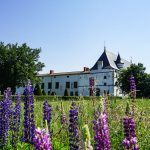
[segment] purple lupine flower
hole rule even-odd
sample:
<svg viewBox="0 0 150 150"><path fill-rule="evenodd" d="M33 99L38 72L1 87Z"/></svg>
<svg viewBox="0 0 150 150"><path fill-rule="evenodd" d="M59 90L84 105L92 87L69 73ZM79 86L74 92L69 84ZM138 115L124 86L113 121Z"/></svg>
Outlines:
<svg viewBox="0 0 150 150"><path fill-rule="evenodd" d="M24 91L24 142L29 142L33 143L33 141L35 130L34 112L34 97L33 92L34 94L33 85L32 87L30 83L28 83L28 87L27 85Z"/></svg>
<svg viewBox="0 0 150 150"><path fill-rule="evenodd" d="M79 136L78 121L78 107L77 107L75 102L72 102L70 112L70 116L69 114L70 119L69 122L70 120L69 128L70 136L69 141L70 139L70 149L73 150L79 150Z"/></svg>
<svg viewBox="0 0 150 150"><path fill-rule="evenodd" d="M16 96L16 105L13 111L12 112L12 132L13 130L12 135L12 145L15 146L16 146L17 141L18 141L20 129L20 125L21 115L21 95L18 93Z"/></svg>
<svg viewBox="0 0 150 150"><path fill-rule="evenodd" d="M18 93L16 97L16 103L15 110L17 118L16 125L17 123L16 127L16 130L19 134L20 128L21 114L21 95Z"/></svg>
<svg viewBox="0 0 150 150"><path fill-rule="evenodd" d="M9 123L9 118L8 105L5 100L5 103L4 101L0 101L0 146L1 148L5 146L5 144L6 146L8 141L8 137Z"/></svg>
<svg viewBox="0 0 150 150"><path fill-rule="evenodd" d="M47 123L49 134L51 134L50 127L52 119L52 106L47 103L49 102L45 101L43 104L43 122L45 126L47 120Z"/></svg>
<svg viewBox="0 0 150 150"><path fill-rule="evenodd" d="M125 139L123 141L123 146L127 149L135 150L139 150L139 147L137 145L137 140L135 128L136 126L134 119L130 117L126 117L123 119L124 131Z"/></svg>
<svg viewBox="0 0 150 150"><path fill-rule="evenodd" d="M46 129L42 129L42 131L39 127L38 129L35 129L35 136L33 142L34 140L35 149L38 150L52 150L52 144L50 136L46 131Z"/></svg>
<svg viewBox="0 0 150 150"><path fill-rule="evenodd" d="M94 125L95 136L94 139L96 144L95 145L95 150L111 150L111 142L109 133L108 120L108 114L105 112L97 112L95 116Z"/></svg>
<svg viewBox="0 0 150 150"><path fill-rule="evenodd" d="M90 77L89 80L89 84L91 91L91 95L94 96L95 85L95 81L94 77Z"/></svg>
<svg viewBox="0 0 150 150"><path fill-rule="evenodd" d="M133 75L131 75L130 80L130 89L131 95L134 99L136 96L136 84L135 79Z"/></svg>
<svg viewBox="0 0 150 150"><path fill-rule="evenodd" d="M9 124L11 130L11 128L12 120L11 120L13 112L12 98L12 95L11 88L8 87L4 92L4 100L7 104L8 106L9 120Z"/></svg>
<svg viewBox="0 0 150 150"><path fill-rule="evenodd" d="M7 145L8 139L8 133L10 126L10 119L11 113L12 103L11 90L10 88L6 88L8 89L4 91L4 100L2 101L0 101L0 147L5 147L3 146Z"/></svg>

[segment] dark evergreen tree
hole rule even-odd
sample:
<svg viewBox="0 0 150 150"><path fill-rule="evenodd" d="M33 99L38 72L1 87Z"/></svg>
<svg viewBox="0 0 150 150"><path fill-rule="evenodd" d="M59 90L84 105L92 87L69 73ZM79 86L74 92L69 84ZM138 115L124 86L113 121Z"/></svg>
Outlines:
<svg viewBox="0 0 150 150"><path fill-rule="evenodd" d="M34 89L34 95L43 95L42 91L39 84L36 84L36 85Z"/></svg>
<svg viewBox="0 0 150 150"><path fill-rule="evenodd" d="M42 91L43 96L44 95L46 95L46 93L44 89Z"/></svg>
<svg viewBox="0 0 150 150"><path fill-rule="evenodd" d="M64 96L70 96L69 90L67 89L65 89L64 94Z"/></svg>

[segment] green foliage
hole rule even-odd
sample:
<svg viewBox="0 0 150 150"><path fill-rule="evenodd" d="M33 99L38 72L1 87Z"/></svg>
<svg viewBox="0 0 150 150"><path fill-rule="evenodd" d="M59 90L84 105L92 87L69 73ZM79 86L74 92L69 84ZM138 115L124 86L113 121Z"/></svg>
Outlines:
<svg viewBox="0 0 150 150"><path fill-rule="evenodd" d="M35 149L33 145L26 143L22 142L18 142L20 143L17 143L17 147L13 147L12 145L5 145L7 146L2 149L5 150L17 150L15 149L20 150L32 150L30 149L34 150Z"/></svg>
<svg viewBox="0 0 150 150"><path fill-rule="evenodd" d="M28 150L32 148L32 150L34 149L33 145L32 145L22 142L23 143L18 143L17 146L17 150Z"/></svg>
<svg viewBox="0 0 150 150"><path fill-rule="evenodd" d="M34 91L34 95L43 95L41 88L40 88L39 84L36 84Z"/></svg>
<svg viewBox="0 0 150 150"><path fill-rule="evenodd" d="M28 80L29 79L34 83L38 81L37 74L40 70L41 71L44 66L44 64L37 59L39 59L39 55L41 51L41 49L36 49L30 48L27 44L23 44L19 46L18 44L9 44L5 45L5 44L1 42L0 45L0 69L1 67L0 76L0 90L3 92L7 87L11 87L13 92L14 93L16 89L16 86L24 86L24 85Z"/></svg>
<svg viewBox="0 0 150 150"><path fill-rule="evenodd" d="M130 82L129 80L131 75L133 75L135 78L136 83L137 87L137 96L142 97L142 96L146 97L150 97L150 75L146 73L145 72L146 68L142 65L144 64L138 63L137 65L135 64L131 64L131 66L126 69L122 70L121 71L119 75L118 82L120 83L121 87L121 88L124 92L129 93L130 91Z"/></svg>
<svg viewBox="0 0 150 150"><path fill-rule="evenodd" d="M43 88L42 93L43 95L47 95L44 89Z"/></svg>

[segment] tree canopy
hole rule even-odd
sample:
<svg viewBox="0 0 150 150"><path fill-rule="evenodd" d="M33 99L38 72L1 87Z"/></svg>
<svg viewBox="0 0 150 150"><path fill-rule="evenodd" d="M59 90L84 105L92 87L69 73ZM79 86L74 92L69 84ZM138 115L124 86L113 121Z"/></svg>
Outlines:
<svg viewBox="0 0 150 150"><path fill-rule="evenodd" d="M120 71L118 81L121 87L122 91L127 92L125 93L129 93L130 91L130 80L129 80L131 75L133 75L135 78L137 90L137 96L142 96L149 97L150 95L150 75L145 72L146 68L144 67L142 63L138 63L137 65L135 64L131 64L131 66L126 69L124 69Z"/></svg>
<svg viewBox="0 0 150 150"><path fill-rule="evenodd" d="M41 51L42 50L37 48L35 49L31 48L25 44L25 43L19 46L18 44L9 44L5 45L2 41L0 44L0 90L3 92L7 87L11 87L13 92L15 92L16 87L19 86L24 86L25 83L30 79L32 83L36 83L35 82L37 79L37 73L42 70L43 66L44 68L44 63L40 62L39 59L39 55Z"/></svg>

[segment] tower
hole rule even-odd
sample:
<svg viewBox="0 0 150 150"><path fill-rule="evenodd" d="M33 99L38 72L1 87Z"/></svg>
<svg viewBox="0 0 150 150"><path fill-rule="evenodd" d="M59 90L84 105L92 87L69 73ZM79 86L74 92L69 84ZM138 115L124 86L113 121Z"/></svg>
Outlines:
<svg viewBox="0 0 150 150"><path fill-rule="evenodd" d="M124 64L121 60L121 59L119 52L117 58L115 62L118 68L121 69L124 67Z"/></svg>

